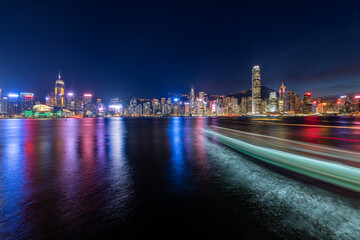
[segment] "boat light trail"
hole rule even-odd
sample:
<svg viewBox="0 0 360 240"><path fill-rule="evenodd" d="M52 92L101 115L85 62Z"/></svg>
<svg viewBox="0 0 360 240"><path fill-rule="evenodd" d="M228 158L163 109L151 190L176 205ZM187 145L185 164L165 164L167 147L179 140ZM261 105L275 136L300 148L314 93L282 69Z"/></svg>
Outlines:
<svg viewBox="0 0 360 240"><path fill-rule="evenodd" d="M312 158L265 147L259 146L231 137L225 135L210 129L203 129L204 133L215 140L255 158L263 161L310 177L355 191L360 192L360 169L353 167L329 161Z"/></svg>
<svg viewBox="0 0 360 240"><path fill-rule="evenodd" d="M258 124L265 125L263 124L272 125L290 126L301 127L311 127L326 128L330 128L347 129L355 129L360 130L360 127L341 126L322 125L306 124L295 124L285 123L269 122L254 120L253 120L250 122L243 122L231 120L222 120L228 122L233 122L241 124Z"/></svg>

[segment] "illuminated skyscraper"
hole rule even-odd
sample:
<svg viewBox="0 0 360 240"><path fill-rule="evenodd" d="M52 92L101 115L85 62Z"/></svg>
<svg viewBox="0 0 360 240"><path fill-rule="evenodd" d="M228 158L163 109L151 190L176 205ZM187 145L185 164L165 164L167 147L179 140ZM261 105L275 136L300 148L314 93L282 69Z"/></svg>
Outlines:
<svg viewBox="0 0 360 240"><path fill-rule="evenodd" d="M144 102L143 105L143 115L146 116L150 116L151 114L151 110L150 106L151 106L150 102Z"/></svg>
<svg viewBox="0 0 360 240"><path fill-rule="evenodd" d="M204 109L205 93L203 92L199 92L199 98L198 109L198 113L201 115L205 114L204 113Z"/></svg>
<svg viewBox="0 0 360 240"><path fill-rule="evenodd" d="M129 112L130 116L134 116L136 114L137 108L137 100L134 96L130 101L130 110Z"/></svg>
<svg viewBox="0 0 360 240"><path fill-rule="evenodd" d="M58 107L64 107L65 105L64 97L65 87L64 81L62 80L60 75L60 71L59 70L59 75L57 81L56 79L55 88L55 106Z"/></svg>
<svg viewBox="0 0 360 240"><path fill-rule="evenodd" d="M154 116L158 116L161 115L161 105L158 99L153 99L152 104L153 110L153 114Z"/></svg>
<svg viewBox="0 0 360 240"><path fill-rule="evenodd" d="M295 90L289 90L285 92L283 100L283 111L292 114L294 114L300 111L299 108L300 108L299 97L294 91ZM298 107L295 106L298 105Z"/></svg>
<svg viewBox="0 0 360 240"><path fill-rule="evenodd" d="M277 99L276 92L272 92L270 93L269 102L269 112L273 112L272 113L277 111Z"/></svg>
<svg viewBox="0 0 360 240"><path fill-rule="evenodd" d="M11 115L12 116L16 115L20 115L21 112L20 109L19 94L14 93L10 93L9 95L8 93L7 104L7 114Z"/></svg>
<svg viewBox="0 0 360 240"><path fill-rule="evenodd" d="M88 105L88 104L92 103L92 94L88 93L85 93L84 96L84 105Z"/></svg>
<svg viewBox="0 0 360 240"><path fill-rule="evenodd" d="M306 92L304 95L303 104L303 113L306 114L311 114L312 112L313 102L311 98L311 94L310 92Z"/></svg>
<svg viewBox="0 0 360 240"><path fill-rule="evenodd" d="M25 92L21 92L20 95L20 102L21 114L24 115L26 111L32 111L33 106L35 105L34 102L34 94L32 93Z"/></svg>
<svg viewBox="0 0 360 240"><path fill-rule="evenodd" d="M193 114L195 113L195 94L193 86L191 89L190 96L190 113Z"/></svg>
<svg viewBox="0 0 360 240"><path fill-rule="evenodd" d="M279 98L282 99L284 98L284 95L286 91L286 88L282 82L282 85L279 89Z"/></svg>
<svg viewBox="0 0 360 240"><path fill-rule="evenodd" d="M254 66L252 70L252 114L260 114L261 112L261 88L260 71L260 67L258 66Z"/></svg>
<svg viewBox="0 0 360 240"><path fill-rule="evenodd" d="M70 92L68 92L66 98L66 105L68 110L75 110L75 98L74 93Z"/></svg>
<svg viewBox="0 0 360 240"><path fill-rule="evenodd" d="M3 97L1 103L2 101L2 105L1 108L2 106L1 113L3 114L7 114L8 112L8 99L7 97Z"/></svg>

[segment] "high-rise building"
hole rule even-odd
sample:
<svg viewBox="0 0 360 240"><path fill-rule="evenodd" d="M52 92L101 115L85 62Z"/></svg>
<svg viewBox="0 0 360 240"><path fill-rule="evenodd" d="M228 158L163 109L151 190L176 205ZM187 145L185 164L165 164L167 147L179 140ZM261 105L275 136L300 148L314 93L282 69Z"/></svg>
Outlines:
<svg viewBox="0 0 360 240"><path fill-rule="evenodd" d="M1 110L2 114L7 114L8 112L8 99L7 97L3 97L2 100L2 108Z"/></svg>
<svg viewBox="0 0 360 240"><path fill-rule="evenodd" d="M142 104L141 103L137 105L136 110L136 116L142 116L143 113L142 108Z"/></svg>
<svg viewBox="0 0 360 240"><path fill-rule="evenodd" d="M278 109L277 108L277 99L276 92L271 92L269 98L269 112L274 113L275 111L276 113Z"/></svg>
<svg viewBox="0 0 360 240"><path fill-rule="evenodd" d="M306 114L310 114L312 113L313 103L312 99L311 98L311 94L310 92L306 92L304 95L303 102L303 113Z"/></svg>
<svg viewBox="0 0 360 240"><path fill-rule="evenodd" d="M190 116L190 103L189 102L185 102L184 105L184 110L185 112L184 111L185 116Z"/></svg>
<svg viewBox="0 0 360 240"><path fill-rule="evenodd" d="M63 80L61 78L60 72L59 70L59 74L58 78L55 83L55 95L54 93L55 101L55 106L58 107L64 107L65 105L64 93L65 91L65 84Z"/></svg>
<svg viewBox="0 0 360 240"><path fill-rule="evenodd" d="M152 104L153 110L153 114L154 116L159 115L161 115L161 107L160 103L158 99L153 99Z"/></svg>
<svg viewBox="0 0 360 240"><path fill-rule="evenodd" d="M295 94L294 90L288 90L284 95L284 112L291 113L289 114L294 114L295 112Z"/></svg>
<svg viewBox="0 0 360 240"><path fill-rule="evenodd" d="M87 105L91 103L92 103L92 94L88 93L85 93L84 96L84 104Z"/></svg>
<svg viewBox="0 0 360 240"><path fill-rule="evenodd" d="M76 104L74 93L70 92L68 92L66 98L66 108L69 110L75 110L75 102Z"/></svg>
<svg viewBox="0 0 360 240"><path fill-rule="evenodd" d="M300 97L300 95L296 94L295 95L294 99L295 101L295 114L299 114L303 112L303 105L302 101Z"/></svg>
<svg viewBox="0 0 360 240"><path fill-rule="evenodd" d="M95 115L100 116L105 116L106 114L106 109L104 104L103 104L101 99L97 99L96 104L95 111Z"/></svg>
<svg viewBox="0 0 360 240"><path fill-rule="evenodd" d="M260 114L261 112L261 88L260 71L260 67L258 66L254 66L252 70L252 114Z"/></svg>
<svg viewBox="0 0 360 240"><path fill-rule="evenodd" d="M192 86L190 93L190 100L189 98L190 102L190 112L191 114L195 114L195 94L194 89Z"/></svg>
<svg viewBox="0 0 360 240"><path fill-rule="evenodd" d="M204 107L205 97L205 93L203 92L199 92L199 97L198 102L199 100L198 107L198 111L199 115L204 115Z"/></svg>
<svg viewBox="0 0 360 240"><path fill-rule="evenodd" d="M144 102L143 105L143 115L145 116L149 116L151 115L150 102Z"/></svg>
<svg viewBox="0 0 360 240"><path fill-rule="evenodd" d="M9 95L8 93L7 104L7 114L10 115L20 115L21 111L20 110L19 98L19 94L11 93Z"/></svg>
<svg viewBox="0 0 360 240"><path fill-rule="evenodd" d="M32 111L32 109L35 104L34 103L34 94L32 93L25 92L21 92L20 95L20 104L21 114L24 115L26 111Z"/></svg>
<svg viewBox="0 0 360 240"><path fill-rule="evenodd" d="M279 91L279 97L280 99L284 99L285 96L284 96L286 92L286 88L282 82L281 88L280 86Z"/></svg>
<svg viewBox="0 0 360 240"><path fill-rule="evenodd" d="M54 107L56 106L55 97L53 92L49 93L48 93L45 99L46 99L46 105L53 107Z"/></svg>
<svg viewBox="0 0 360 240"><path fill-rule="evenodd" d="M161 98L161 105L167 104L166 103L166 98Z"/></svg>
<svg viewBox="0 0 360 240"><path fill-rule="evenodd" d="M130 101L130 106L129 115L132 116L136 115L137 107L137 100L134 96Z"/></svg>
<svg viewBox="0 0 360 240"><path fill-rule="evenodd" d="M241 98L240 109L241 114L245 115L250 114L251 114L252 110L252 97L248 96L250 97L243 97Z"/></svg>
<svg viewBox="0 0 360 240"><path fill-rule="evenodd" d="M238 99L234 97L231 98L231 103L230 107L231 105L230 109L231 107L231 113L229 113L233 115L237 115L239 114L239 110Z"/></svg>

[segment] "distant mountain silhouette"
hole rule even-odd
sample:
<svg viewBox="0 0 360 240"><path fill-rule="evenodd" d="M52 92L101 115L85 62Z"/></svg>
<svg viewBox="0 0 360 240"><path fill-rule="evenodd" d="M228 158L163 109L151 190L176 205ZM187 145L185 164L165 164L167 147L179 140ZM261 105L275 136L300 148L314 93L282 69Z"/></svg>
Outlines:
<svg viewBox="0 0 360 240"><path fill-rule="evenodd" d="M252 91L250 88L249 90L245 90L237 93L231 93L226 97L234 97L238 99L240 104L240 102L242 97L247 97L252 96ZM278 94L276 90L268 88L269 87L261 86L261 98L264 99L269 98L270 93L272 92L276 92L278 97Z"/></svg>

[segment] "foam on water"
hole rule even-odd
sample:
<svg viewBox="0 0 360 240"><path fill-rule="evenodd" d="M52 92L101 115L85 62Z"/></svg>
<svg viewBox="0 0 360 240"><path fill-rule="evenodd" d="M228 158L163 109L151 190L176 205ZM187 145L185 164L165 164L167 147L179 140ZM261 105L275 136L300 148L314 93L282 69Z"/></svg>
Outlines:
<svg viewBox="0 0 360 240"><path fill-rule="evenodd" d="M261 221L267 228L271 229L278 234L286 238L302 238L335 239L360 239L360 203L328 192L311 185L290 178L282 175L255 163L249 158L223 145L219 145L207 139L206 145L210 159L217 169L219 174L227 189L239 193L245 193L250 196L247 201L259 207L254 214L261 216Z"/></svg>

